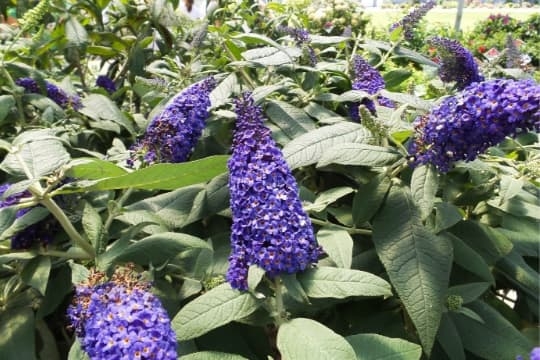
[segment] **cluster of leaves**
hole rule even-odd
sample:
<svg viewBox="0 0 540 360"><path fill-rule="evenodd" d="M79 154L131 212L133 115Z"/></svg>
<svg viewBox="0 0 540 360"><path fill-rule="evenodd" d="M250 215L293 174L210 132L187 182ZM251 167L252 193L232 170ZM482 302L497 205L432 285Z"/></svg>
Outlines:
<svg viewBox="0 0 540 360"><path fill-rule="evenodd" d="M348 36L311 36L309 45L316 49L317 63L312 66L294 42L276 30L281 25L302 25L302 16L285 4L270 4L263 9L246 1L223 4L203 22L193 22L175 14L175 1L44 1L25 24L2 35L0 46L0 182L13 184L6 196L27 190L31 193L20 206L43 205L18 218L14 206L0 209L0 353L3 359L79 359L85 356L66 320L66 310L72 299L74 286L87 278L91 267L111 275L116 266L130 263L152 281L153 289L171 318L181 359L378 359L391 357L411 359L511 359L528 353L538 340L539 248L540 147L536 133L509 139L472 163L458 163L445 175L428 165L411 168L407 148L413 130L411 122L454 89L437 84L438 93L422 97L406 93L401 85L412 75L402 64L433 73L438 65L423 54L404 47L398 29L385 41L369 39L354 31ZM300 195L324 253L317 267L271 282L257 266L249 270L247 292L234 291L224 280L230 248L231 217L226 168L234 119L232 100L244 90L250 90L263 109L269 126L299 184ZM211 117L188 162L176 164L157 164L135 170L125 166L129 148L171 96L212 73L219 83L211 95ZM10 237L50 215L60 224L51 244L18 251L10 249ZM351 59L358 53L382 70L387 89L372 95L351 88ZM82 108L62 108L43 92L27 94L15 81L24 77L33 77L44 90L46 81L81 99ZM381 95L395 102L395 108L377 106L373 113L360 106L362 123L352 122L348 105ZM108 75L117 87L112 94L94 84L98 75Z"/></svg>

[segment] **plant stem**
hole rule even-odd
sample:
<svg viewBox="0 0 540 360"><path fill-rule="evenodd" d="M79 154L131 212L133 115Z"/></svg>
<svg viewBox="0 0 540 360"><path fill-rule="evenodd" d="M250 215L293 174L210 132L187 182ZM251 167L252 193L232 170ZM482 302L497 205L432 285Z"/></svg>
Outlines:
<svg viewBox="0 0 540 360"><path fill-rule="evenodd" d="M344 230L351 234L355 234L370 235L372 234L372 230L365 229L353 228L348 227L332 223L328 221L319 220L319 219L310 218L312 223L317 225L326 226L330 226Z"/></svg>
<svg viewBox="0 0 540 360"><path fill-rule="evenodd" d="M274 318L276 327L278 327L285 322L286 318L286 314L283 301L282 283L280 277L276 276L273 283L274 284L275 300L275 311L273 316Z"/></svg>

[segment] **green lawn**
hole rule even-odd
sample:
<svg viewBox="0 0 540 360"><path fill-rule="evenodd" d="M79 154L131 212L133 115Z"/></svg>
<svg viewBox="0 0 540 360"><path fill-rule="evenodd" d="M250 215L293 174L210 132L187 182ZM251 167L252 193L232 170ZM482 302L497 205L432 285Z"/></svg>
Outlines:
<svg viewBox="0 0 540 360"><path fill-rule="evenodd" d="M465 8L463 14L461 29L465 31L471 30L477 22L485 19L491 14L507 14L514 18L521 20L527 19L532 14L540 12L540 8ZM366 13L371 15L372 24L376 27L387 27L391 24L405 15L407 11L400 9L381 9L367 8ZM440 24L453 27L454 25L457 9L447 9L437 8L429 11L425 18L431 24Z"/></svg>

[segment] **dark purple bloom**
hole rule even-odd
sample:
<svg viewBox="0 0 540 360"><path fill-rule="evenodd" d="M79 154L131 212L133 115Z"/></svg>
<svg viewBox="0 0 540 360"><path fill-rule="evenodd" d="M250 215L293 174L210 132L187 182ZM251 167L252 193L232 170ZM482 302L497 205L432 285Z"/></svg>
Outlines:
<svg viewBox="0 0 540 360"><path fill-rule="evenodd" d="M415 122L416 135L410 149L415 164L431 163L443 172L448 171L451 164L459 160L471 161L490 147L499 143L508 136L512 136L525 131L540 131L540 86L531 79L521 80L498 79L472 84L456 95L446 98L428 114L417 118Z"/></svg>
<svg viewBox="0 0 540 360"><path fill-rule="evenodd" d="M459 43L459 41L440 37L434 37L427 42L437 49L438 60L440 65L439 70L439 75L442 81L447 82L456 82L456 87L461 90L472 83L485 80L479 73L479 70L476 62L472 54Z"/></svg>
<svg viewBox="0 0 540 360"><path fill-rule="evenodd" d="M149 291L151 284L141 281L129 271L119 272L117 271L110 281L104 281L104 275L100 273L92 273L88 281L76 287L73 303L68 309L67 314L70 323L81 343L81 347L88 355L91 360L112 359L138 359L175 360L177 356L177 346L176 335L172 329L169 317L158 298Z"/></svg>
<svg viewBox="0 0 540 360"><path fill-rule="evenodd" d="M75 110L78 110L82 108L82 103L79 96L75 95L71 95L67 94L64 90L53 84L45 80L46 96L52 100L62 108L66 110L69 106ZM23 87L27 93L41 93L41 90L36 80L29 78L20 78L16 80L16 84Z"/></svg>
<svg viewBox="0 0 540 360"><path fill-rule="evenodd" d="M162 112L151 121L143 137L130 148L131 157L127 164L132 166L136 158L140 159L144 164L163 163L177 163L186 161L191 153L202 133L209 115L210 100L209 93L217 86L214 78L210 77L192 85L171 99Z"/></svg>
<svg viewBox="0 0 540 360"><path fill-rule="evenodd" d="M60 228L55 218L51 216L47 216L46 218L28 226L15 234L11 239L11 248L15 250L28 249L38 242L45 246L51 243L55 232ZM4 193L9 189L10 184L0 185L0 209L17 205L22 198L30 198L31 196L30 192L26 191L3 197ZM16 211L15 215L17 219L21 218L31 210L31 208L23 208Z"/></svg>
<svg viewBox="0 0 540 360"><path fill-rule="evenodd" d="M437 4L434 0L429 0L424 3L418 7L411 10L404 18L390 26L390 33L398 27L402 27L405 39L411 41L414 37L414 29L418 23L427 13L431 9Z"/></svg>
<svg viewBox="0 0 540 360"><path fill-rule="evenodd" d="M247 274L249 265L257 265L266 271L269 278L284 273L290 274L304 270L312 264L316 263L321 250L316 241L310 219L304 211L299 198L297 184L280 150L272 138L270 129L265 126L261 108L255 105L250 93L246 93L235 101L237 118L232 147L232 156L228 162L230 200L233 219L231 239L232 247L227 275L227 280L233 288L244 290L247 288Z"/></svg>
<svg viewBox="0 0 540 360"><path fill-rule="evenodd" d="M279 26L278 29L280 31L286 33L291 36L294 40L297 46L307 53L309 60L311 66L316 66L317 62L316 54L314 48L310 44L311 42L310 35L307 29L295 28L290 27L286 26Z"/></svg>
<svg viewBox="0 0 540 360"><path fill-rule="evenodd" d="M364 59L358 55L353 56L353 70L354 76L352 84L352 90L361 90L366 92L371 95L375 94L385 88L385 83L383 78L379 72L374 68ZM359 111L359 104L352 104L350 107L350 115L353 120L358 121L360 120ZM393 108L394 104L393 101L382 96L378 96L377 99L378 103L383 106ZM373 114L376 112L375 105L373 101L369 99L363 99L361 104L366 106L369 111Z"/></svg>
<svg viewBox="0 0 540 360"><path fill-rule="evenodd" d="M100 87L104 89L110 94L114 93L117 90L116 85L112 79L107 76L103 75L99 75L96 80L96 86Z"/></svg>

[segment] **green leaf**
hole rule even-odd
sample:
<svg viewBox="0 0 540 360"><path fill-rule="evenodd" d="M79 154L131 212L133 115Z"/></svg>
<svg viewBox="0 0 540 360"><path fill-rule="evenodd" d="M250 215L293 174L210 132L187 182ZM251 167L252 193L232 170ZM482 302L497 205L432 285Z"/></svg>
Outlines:
<svg viewBox="0 0 540 360"><path fill-rule="evenodd" d="M46 218L50 213L46 208L40 206L32 208L26 213L22 216L18 218L12 223L10 227L3 231L0 235L0 240L9 239L22 230Z"/></svg>
<svg viewBox="0 0 540 360"><path fill-rule="evenodd" d="M231 288L227 282L214 288L193 300L185 305L172 320L172 328L175 330L178 340L186 340L195 338L230 322L241 319L253 313L261 305L260 301L248 292L242 292Z"/></svg>
<svg viewBox="0 0 540 360"><path fill-rule="evenodd" d="M93 158L77 158L70 162L66 167L66 175L73 178L94 180L109 177L116 177L127 174L126 170L109 161Z"/></svg>
<svg viewBox="0 0 540 360"><path fill-rule="evenodd" d="M330 189L320 193L317 197L312 204L307 204L309 205L304 206L304 210L307 211L321 212L327 207L339 199L353 192L355 190L350 187L342 186L344 187L338 187Z"/></svg>
<svg viewBox="0 0 540 360"><path fill-rule="evenodd" d="M297 137L285 145L283 152L290 168L292 169L317 163L324 154L327 149L337 144L346 142L365 143L369 142L373 140L373 136L370 131L360 124L349 122L341 122L333 125L324 126Z"/></svg>
<svg viewBox="0 0 540 360"><path fill-rule="evenodd" d="M436 193L437 193L439 180L437 171L433 165L428 164L426 165L422 165L415 168L412 173L411 182L411 190L414 201L418 204L422 219L423 221L431 214L434 204Z"/></svg>
<svg viewBox="0 0 540 360"><path fill-rule="evenodd" d="M485 293L492 284L488 282L473 282L475 283L470 283L459 285L452 286L448 290L448 295L458 295L463 299L463 303L466 304L475 300Z"/></svg>
<svg viewBox="0 0 540 360"><path fill-rule="evenodd" d="M267 47L263 47L251 49L243 52L242 57L248 61L256 63L265 66L275 66L293 63L295 59L301 56L302 54L301 50L295 47L282 47L278 48L269 46Z"/></svg>
<svg viewBox="0 0 540 360"><path fill-rule="evenodd" d="M0 95L0 125L15 105L16 103L14 97L11 95Z"/></svg>
<svg viewBox="0 0 540 360"><path fill-rule="evenodd" d="M539 274L537 269L533 269L523 258L517 251L513 250L511 252L497 263L497 270L514 283L518 285L518 288L526 292L537 301L538 301L540 294L540 289Z"/></svg>
<svg viewBox="0 0 540 360"><path fill-rule="evenodd" d="M471 319L460 314L450 314L461 336L461 340L466 349L481 358L493 360L503 360L514 359L517 354L528 354L530 350L533 346L524 335L523 335L498 312L485 303L478 300L468 305L468 306L483 319L483 323Z"/></svg>
<svg viewBox="0 0 540 360"><path fill-rule="evenodd" d="M355 360L356 356L352 347L344 338L323 325L313 320L304 318L297 318L280 325L277 337L277 346L283 359L306 360L326 360L330 359L349 360Z"/></svg>
<svg viewBox="0 0 540 360"><path fill-rule="evenodd" d="M35 359L35 352L34 311L29 307L21 307L12 309L0 313L0 338L0 344L1 354L3 359Z"/></svg>
<svg viewBox="0 0 540 360"><path fill-rule="evenodd" d="M311 304L308 297L297 278L296 274L281 274L280 277L286 290L286 294L290 296L300 303Z"/></svg>
<svg viewBox="0 0 540 360"><path fill-rule="evenodd" d="M69 263L68 264L71 269L71 280L72 284L79 284L87 280L89 275L90 275L90 270L89 270L84 266L77 263L71 260L67 262Z"/></svg>
<svg viewBox="0 0 540 360"><path fill-rule="evenodd" d="M499 204L503 204L521 192L522 188L524 184L523 180L517 179L512 176L504 175L501 177L499 195L500 200Z"/></svg>
<svg viewBox="0 0 540 360"><path fill-rule="evenodd" d="M93 208L91 204L85 201L84 205L81 222L85 233L87 238L94 247L97 248L103 234L103 223L99 214L95 208Z"/></svg>
<svg viewBox="0 0 540 360"><path fill-rule="evenodd" d="M338 44L347 40L351 38L343 36L323 36L314 34L310 34L310 43L314 45L329 45Z"/></svg>
<svg viewBox="0 0 540 360"><path fill-rule="evenodd" d="M69 161L70 156L59 139L55 137L53 132L49 130L30 130L24 132L13 141L14 146L11 152L6 155L3 161L0 165L0 169L12 175L21 176L27 176L26 169L28 170L28 174L32 179L36 179L54 172Z"/></svg>
<svg viewBox="0 0 540 360"><path fill-rule="evenodd" d="M380 91L380 95L390 99L398 103L402 104L406 104L416 109L428 111L433 107L433 104L430 102L417 97L413 95L403 93L391 92L384 89Z"/></svg>
<svg viewBox="0 0 540 360"><path fill-rule="evenodd" d="M437 336L437 340L450 359L455 360L466 360L466 356L460 336L451 317L445 312L442 317L438 335Z"/></svg>
<svg viewBox="0 0 540 360"><path fill-rule="evenodd" d="M111 121L125 128L130 134L135 135L136 133L132 124L113 101L105 95L94 93L92 93L82 98L83 108L78 111L99 123L106 120Z"/></svg>
<svg viewBox="0 0 540 360"><path fill-rule="evenodd" d="M390 285L386 281L379 277L370 273L358 270L327 267L319 267L317 268L309 269L297 275L297 277L308 296L312 298L336 298L340 299L352 296L392 296Z"/></svg>
<svg viewBox="0 0 540 360"><path fill-rule="evenodd" d="M416 360L420 359L422 352L421 346L399 338L392 338L376 334L357 334L346 337L346 339L351 345L355 351L358 360Z"/></svg>
<svg viewBox="0 0 540 360"><path fill-rule="evenodd" d="M372 179L366 184L360 184L353 200L352 211L353 222L358 226L360 226L365 222L371 219L379 209L385 198L390 188L391 183L389 177L383 174Z"/></svg>
<svg viewBox="0 0 540 360"><path fill-rule="evenodd" d="M81 345L77 338L76 337L69 351L67 360L89 360L89 358L87 354L82 349Z"/></svg>
<svg viewBox="0 0 540 360"><path fill-rule="evenodd" d="M246 360L248 359L240 355L220 352L214 351L203 351L201 352L193 353L186 355L184 355L180 358L183 360Z"/></svg>
<svg viewBox="0 0 540 360"><path fill-rule="evenodd" d="M293 139L314 129L315 129L315 125L312 119L300 108L294 106L286 102L276 100L272 100L267 104L266 113L271 121L277 125L289 138Z"/></svg>
<svg viewBox="0 0 540 360"><path fill-rule="evenodd" d="M49 276L51 269L51 261L50 257L46 256L39 256L30 260L24 267L21 273L21 280L27 284L27 285L31 286L37 290L44 296L47 287Z"/></svg>
<svg viewBox="0 0 540 360"><path fill-rule="evenodd" d="M149 236L134 242L118 254L108 255L106 251L98 260L100 267L105 268L116 262L133 262L137 264L144 265L152 264L156 265L160 265L169 260L174 258L180 253L187 250L199 249L208 251L210 253L212 250L211 246L205 241L197 237L191 235L178 233L166 232Z"/></svg>
<svg viewBox="0 0 540 360"><path fill-rule="evenodd" d="M324 227L317 232L317 241L332 260L338 267L347 269L351 268L352 258L353 240L347 231L330 227Z"/></svg>
<svg viewBox="0 0 540 360"><path fill-rule="evenodd" d="M133 188L151 190L174 190L182 187L207 181L226 171L227 155L216 155L193 161L182 163L163 163L157 164L131 172L121 176L111 177L100 180L88 182L76 182L68 184L55 191L54 194L61 194L99 190L108 190Z"/></svg>
<svg viewBox="0 0 540 360"><path fill-rule="evenodd" d="M238 85L238 80L234 72L230 74L224 80L219 83L213 91L211 91L210 96L211 103L213 107L217 107L227 103Z"/></svg>
<svg viewBox="0 0 540 360"><path fill-rule="evenodd" d="M373 240L380 259L386 269L391 282L401 299L417 330L425 352L429 355L433 345L446 299L447 290L452 260L452 248L450 242L443 238L436 236L423 226L419 212L408 189L396 185L391 188L385 203L373 220Z"/></svg>
<svg viewBox="0 0 540 360"><path fill-rule="evenodd" d="M311 102L302 109L310 116L316 119L321 123L332 124L339 122L345 121L345 118L337 113L331 110L326 107L315 102Z"/></svg>
<svg viewBox="0 0 540 360"><path fill-rule="evenodd" d="M65 24L65 33L68 45L77 46L85 45L88 41L88 34L84 27L80 23L75 16L70 16L67 20Z"/></svg>
<svg viewBox="0 0 540 360"><path fill-rule="evenodd" d="M435 225L434 232L438 233L449 228L453 226L463 219L463 215L458 207L452 204L445 202L439 202L434 205L436 213L435 214Z"/></svg>
<svg viewBox="0 0 540 360"><path fill-rule="evenodd" d="M401 84L410 77L411 77L412 73L408 70L402 69L395 69L397 70L392 70L388 72L383 75L383 78L385 82L385 86L388 88L393 88L398 86Z"/></svg>
<svg viewBox="0 0 540 360"><path fill-rule="evenodd" d="M402 157L402 155L392 149L371 145L359 143L340 143L328 148L323 154L317 163L317 167L322 167L331 164L351 165L377 167L384 166L392 164Z"/></svg>

